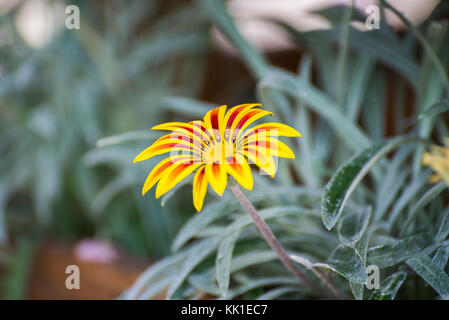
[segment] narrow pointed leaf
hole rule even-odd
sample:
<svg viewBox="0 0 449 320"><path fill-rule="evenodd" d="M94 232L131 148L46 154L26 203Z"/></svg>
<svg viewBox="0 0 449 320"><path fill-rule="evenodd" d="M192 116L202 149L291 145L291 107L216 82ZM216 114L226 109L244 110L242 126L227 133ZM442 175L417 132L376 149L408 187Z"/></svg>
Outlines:
<svg viewBox="0 0 449 320"><path fill-rule="evenodd" d="M447 274L441 269L427 256L422 255L408 260L407 264L427 283L444 299L449 299L449 278Z"/></svg>
<svg viewBox="0 0 449 320"><path fill-rule="evenodd" d="M234 247L240 233L240 229L231 234L223 240L219 246L217 254L215 267L216 271L216 277L221 293L223 297L227 297L227 292L228 292L231 270L231 263Z"/></svg>
<svg viewBox="0 0 449 320"><path fill-rule="evenodd" d="M412 138L403 137L399 137L379 143L357 154L347 162L341 166L326 186L322 198L322 219L325 226L328 230L332 229L341 215L347 201L356 187L373 166L383 157L395 148L403 143L410 142Z"/></svg>

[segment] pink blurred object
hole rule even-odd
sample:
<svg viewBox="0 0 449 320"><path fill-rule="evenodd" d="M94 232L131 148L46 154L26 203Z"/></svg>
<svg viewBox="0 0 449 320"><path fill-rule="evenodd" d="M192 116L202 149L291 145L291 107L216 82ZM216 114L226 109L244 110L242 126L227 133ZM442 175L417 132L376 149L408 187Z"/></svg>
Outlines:
<svg viewBox="0 0 449 320"><path fill-rule="evenodd" d="M331 25L329 21L315 13L320 10L338 5L353 5L363 14L368 15L366 8L371 5L379 5L378 0L259 0L228 0L226 4L229 12L242 35L254 46L260 50L267 51L274 51L298 48L285 30L269 20L272 19L282 21L301 31L308 31L322 29L328 29ZM418 25L429 16L441 0L389 0L388 3L396 8L414 24ZM213 35L218 46L230 53L236 53L234 47L221 32L213 28ZM387 23L397 30L407 29L405 25L391 10L386 10L385 14ZM363 31L370 31L363 28L363 24L358 24L359 29Z"/></svg>
<svg viewBox="0 0 449 320"><path fill-rule="evenodd" d="M118 258L118 254L117 250L108 243L100 240L92 239L86 239L81 241L75 246L74 251L75 256L79 259L86 262L101 263L110 263Z"/></svg>

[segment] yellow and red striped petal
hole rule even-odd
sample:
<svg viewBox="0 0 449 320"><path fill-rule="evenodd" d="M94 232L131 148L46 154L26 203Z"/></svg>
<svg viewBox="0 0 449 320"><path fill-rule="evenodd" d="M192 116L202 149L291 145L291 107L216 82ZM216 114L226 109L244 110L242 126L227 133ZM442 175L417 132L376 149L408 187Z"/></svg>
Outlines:
<svg viewBox="0 0 449 320"><path fill-rule="evenodd" d="M150 129L153 130L162 130L167 131L184 130L187 132L192 133L192 127L188 123L180 122L166 122L168 123L163 123L155 126Z"/></svg>
<svg viewBox="0 0 449 320"><path fill-rule="evenodd" d="M289 158L294 159L295 157L294 152L284 143L275 138L269 138L262 140L256 140L245 142L245 150L252 148L258 150L264 154L278 157Z"/></svg>
<svg viewBox="0 0 449 320"><path fill-rule="evenodd" d="M222 128L223 124L223 120L225 116L227 106L226 105L222 105L222 106L212 109L213 110L208 111L204 117L204 121L206 129L212 129L221 131L220 129Z"/></svg>
<svg viewBox="0 0 449 320"><path fill-rule="evenodd" d="M236 141L237 143L239 137L243 134L245 130L248 126L256 121L261 118L268 115L272 116L272 112L266 111L267 110L256 109L252 109L245 114L236 125L233 132L232 131L232 136L236 137Z"/></svg>
<svg viewBox="0 0 449 320"><path fill-rule="evenodd" d="M249 162L255 164L266 173L272 177L273 178L274 178L276 171L276 165L274 160L272 156L268 156L258 150L254 148L248 148L244 153L247 158L248 158Z"/></svg>
<svg viewBox="0 0 449 320"><path fill-rule="evenodd" d="M191 161L194 159L191 157L179 157L177 158L169 157L160 162L155 166L147 177L142 190L142 195L144 195L156 184L172 165L176 164L179 161L184 161L188 160Z"/></svg>
<svg viewBox="0 0 449 320"><path fill-rule="evenodd" d="M204 200L207 190L207 185L208 185L205 172L205 166L201 166L197 171L194 177L193 182L193 202L194 206L198 212L200 212L203 206Z"/></svg>
<svg viewBox="0 0 449 320"><path fill-rule="evenodd" d="M185 160L178 161L174 164L168 168L159 181L156 190L156 198L158 198L166 193L194 171L198 167L203 163L190 159L183 161Z"/></svg>
<svg viewBox="0 0 449 320"><path fill-rule="evenodd" d="M258 109L252 109L261 104L246 104L235 107L226 114L224 121L225 125L225 129L222 133L225 137L226 140L231 141L239 134L243 131L242 127L249 125L252 122L257 119L251 121L251 117L257 117L260 113L260 117L270 113L264 110Z"/></svg>
<svg viewBox="0 0 449 320"><path fill-rule="evenodd" d="M170 122L157 125L151 128L151 130L158 130L173 131L173 134L186 135L191 138L200 141L204 139L202 135L201 130L198 130L198 126L200 129L203 124L202 120L197 120L189 123L179 122Z"/></svg>
<svg viewBox="0 0 449 320"><path fill-rule="evenodd" d="M191 143L185 142L181 140L169 140L165 141L160 141L156 142L136 156L133 162L134 163L146 160L154 156L170 152L182 151L184 156L190 155L194 155L198 158L202 157L201 156L201 151L198 147Z"/></svg>
<svg viewBox="0 0 449 320"><path fill-rule="evenodd" d="M277 137L275 136L297 137L301 137L301 134L293 128L287 125L279 123L271 122L273 123L266 123L255 126L247 130L244 134L239 137L239 144L241 139L248 139L253 135L257 135L261 134L267 136L272 136Z"/></svg>
<svg viewBox="0 0 449 320"><path fill-rule="evenodd" d="M215 192L221 196L225 190L227 183L227 175L226 164L213 163L211 164L207 164L205 168L206 177L208 182L214 190Z"/></svg>
<svg viewBox="0 0 449 320"><path fill-rule="evenodd" d="M196 120L189 123L192 125L193 133L195 137L195 139L199 138L201 141L201 145L204 146L209 144L212 139L211 135L210 134L206 128L205 123L201 120Z"/></svg>
<svg viewBox="0 0 449 320"><path fill-rule="evenodd" d="M261 106L261 104L243 104L232 107L226 114L223 121L225 129L231 129L233 125L234 124L238 121L240 121L241 117L248 111L257 106Z"/></svg>
<svg viewBox="0 0 449 320"><path fill-rule="evenodd" d="M228 173L240 184L245 188L249 190L252 190L253 186L253 178L250 166L246 160L245 159L242 163L238 163L237 161L228 164Z"/></svg>
<svg viewBox="0 0 449 320"><path fill-rule="evenodd" d="M201 148L202 144L201 145L200 139L197 139L191 136L192 135L188 136L183 133L179 133L179 131L173 131L172 133L164 136L155 141L152 145L154 147L168 143L177 143L187 145L192 145L193 150L196 152L201 152Z"/></svg>

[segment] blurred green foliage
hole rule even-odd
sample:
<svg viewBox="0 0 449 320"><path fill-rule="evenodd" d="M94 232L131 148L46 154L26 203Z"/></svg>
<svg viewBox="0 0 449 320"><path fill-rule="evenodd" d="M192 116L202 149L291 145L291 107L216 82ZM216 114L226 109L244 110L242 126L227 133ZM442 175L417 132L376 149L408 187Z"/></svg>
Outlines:
<svg viewBox="0 0 449 320"><path fill-rule="evenodd" d="M147 142L141 140L148 137L146 131L166 117L164 97L173 95L192 96L198 95L203 78L206 55L209 47L209 23L197 6L184 2L146 1L86 1L77 1L81 14L81 29L70 31L65 29L54 37L48 45L38 50L30 48L18 33L14 21L20 6L0 17L0 29L4 40L0 49L0 102L0 247L15 243L23 238L42 239L55 237L72 241L85 237L98 237L116 242L129 251L154 258L169 254L169 245L179 227L192 212L191 207L176 203L162 208L152 196L142 198L138 187L141 177L148 172L148 167L132 168L132 158ZM126 147L107 146L97 149L96 143L102 137L130 130L143 130L130 137L131 141Z"/></svg>

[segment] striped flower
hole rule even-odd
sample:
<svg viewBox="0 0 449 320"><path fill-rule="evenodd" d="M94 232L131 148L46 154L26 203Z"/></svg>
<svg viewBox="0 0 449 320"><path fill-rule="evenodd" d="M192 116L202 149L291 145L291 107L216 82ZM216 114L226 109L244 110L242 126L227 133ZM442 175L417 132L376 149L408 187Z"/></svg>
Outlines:
<svg viewBox="0 0 449 320"><path fill-rule="evenodd" d="M430 182L435 183L444 180L449 186L449 138L445 138L446 147L436 146L431 146L431 153L424 153L422 160L423 165L431 167L436 173L429 178Z"/></svg>
<svg viewBox="0 0 449 320"><path fill-rule="evenodd" d="M155 166L148 176L142 190L143 195L157 183L156 198L159 198L188 176L195 172L193 179L193 202L196 209L201 212L208 185L218 194L222 195L227 185L229 173L240 185L249 190L253 189L253 179L249 163L254 164L271 177L275 177L276 169L275 157L294 158L294 154L288 146L277 139L278 136L295 137L301 136L296 130L284 124L271 122L250 127L256 120L273 113L259 108L261 104L242 104L231 108L226 112L227 106L221 106L209 111L202 120L193 121L188 123L178 122L170 122L155 126L151 130L164 130L172 132L163 136L142 152L134 159L134 163L146 160L157 155L170 153L168 157Z"/></svg>

